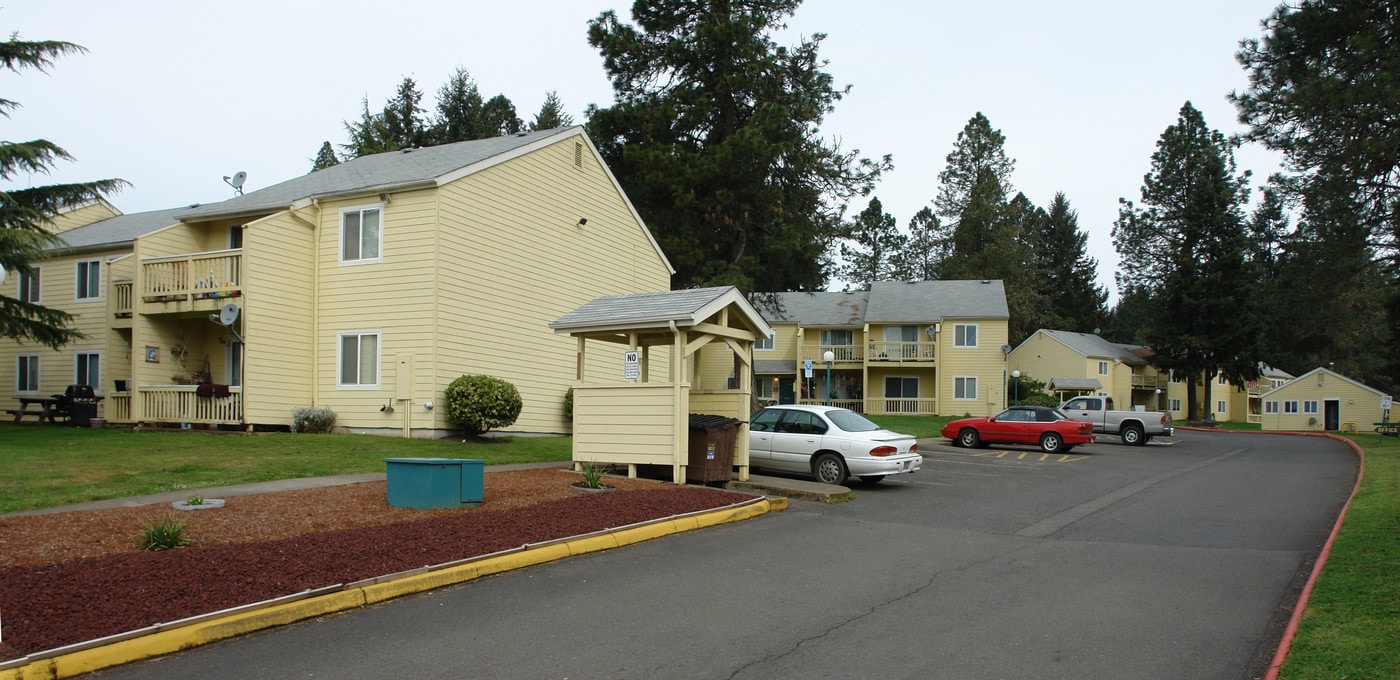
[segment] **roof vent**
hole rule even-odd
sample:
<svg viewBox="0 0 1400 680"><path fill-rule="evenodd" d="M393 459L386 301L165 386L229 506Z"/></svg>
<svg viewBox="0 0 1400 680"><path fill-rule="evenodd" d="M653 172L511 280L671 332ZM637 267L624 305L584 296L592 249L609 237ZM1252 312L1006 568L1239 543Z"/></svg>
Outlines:
<svg viewBox="0 0 1400 680"><path fill-rule="evenodd" d="M989 284L990 282L990 280L988 279L985 279L981 280L982 285L983 284Z"/></svg>
<svg viewBox="0 0 1400 680"><path fill-rule="evenodd" d="M416 149L413 147L408 147L410 148L405 148L401 150L401 153L405 154L413 152Z"/></svg>
<svg viewBox="0 0 1400 680"><path fill-rule="evenodd" d="M528 134L527 132L522 130L516 133L515 134L516 137L523 137L527 135Z"/></svg>

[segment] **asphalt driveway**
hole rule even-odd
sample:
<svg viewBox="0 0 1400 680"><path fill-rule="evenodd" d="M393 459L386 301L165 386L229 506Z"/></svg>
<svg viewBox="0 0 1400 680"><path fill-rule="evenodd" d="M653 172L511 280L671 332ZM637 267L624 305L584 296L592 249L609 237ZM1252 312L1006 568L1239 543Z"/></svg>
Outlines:
<svg viewBox="0 0 1400 680"><path fill-rule="evenodd" d="M1163 446L1091 445L1045 459L1037 449L955 449L928 443L923 471L870 487L855 483L855 500L835 505L796 501L785 512L541 566L97 674L102 678L398 677L437 678L1240 678L1261 675L1300 586L1354 483L1357 461L1342 444L1316 438L1184 432Z"/></svg>

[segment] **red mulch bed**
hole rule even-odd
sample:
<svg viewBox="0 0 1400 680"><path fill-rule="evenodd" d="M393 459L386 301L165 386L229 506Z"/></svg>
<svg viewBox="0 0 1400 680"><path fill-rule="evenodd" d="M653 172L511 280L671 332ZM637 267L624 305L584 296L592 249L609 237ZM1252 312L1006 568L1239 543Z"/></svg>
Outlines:
<svg viewBox="0 0 1400 680"><path fill-rule="evenodd" d="M702 487L670 487L579 495L500 512L435 515L423 519L315 533L268 541L200 546L164 552L129 552L47 565L22 565L0 569L0 617L4 631L0 661L171 621L323 587L347 583L542 542L742 502L751 496Z"/></svg>

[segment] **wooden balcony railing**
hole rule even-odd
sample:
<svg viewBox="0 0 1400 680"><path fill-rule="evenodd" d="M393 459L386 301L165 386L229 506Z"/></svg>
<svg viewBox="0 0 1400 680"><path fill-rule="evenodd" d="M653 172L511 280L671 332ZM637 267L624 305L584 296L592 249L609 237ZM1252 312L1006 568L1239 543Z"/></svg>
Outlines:
<svg viewBox="0 0 1400 680"><path fill-rule="evenodd" d="M1138 375L1136 374L1131 376L1131 389L1167 389L1168 382L1165 376L1153 375Z"/></svg>
<svg viewBox="0 0 1400 680"><path fill-rule="evenodd" d="M802 355L801 360L812 360L814 365L824 365L825 361L823 357L826 351L831 351L834 356L834 363L859 363L864 361L864 347L852 345L835 345L803 344L802 349Z"/></svg>
<svg viewBox="0 0 1400 680"><path fill-rule="evenodd" d="M228 397L203 397L196 394L198 386L188 385L144 385L138 387L136 393L141 401L142 409L141 420L148 422L226 424L241 424L243 409L241 387L230 387Z"/></svg>
<svg viewBox="0 0 1400 680"><path fill-rule="evenodd" d="M863 399L838 399L827 401L802 398L799 403L811 405L826 405L844 408L867 415L935 415L937 411L937 400L932 398L894 398L871 397Z"/></svg>
<svg viewBox="0 0 1400 680"><path fill-rule="evenodd" d="M147 301L176 300L229 297L241 294L241 277L242 253L241 249L161 257L146 258L141 261L143 276L142 300Z"/></svg>
<svg viewBox="0 0 1400 680"><path fill-rule="evenodd" d="M119 279L113 282L113 316L119 318L130 318L133 311L133 294L134 282L130 279Z"/></svg>
<svg viewBox="0 0 1400 680"><path fill-rule="evenodd" d="M109 422L118 423L127 423L132 422L131 415L131 393L109 393L103 403L106 418Z"/></svg>
<svg viewBox="0 0 1400 680"><path fill-rule="evenodd" d="M933 362L935 358L935 343L929 342L911 342L871 341L869 345L868 359L870 363L879 362Z"/></svg>

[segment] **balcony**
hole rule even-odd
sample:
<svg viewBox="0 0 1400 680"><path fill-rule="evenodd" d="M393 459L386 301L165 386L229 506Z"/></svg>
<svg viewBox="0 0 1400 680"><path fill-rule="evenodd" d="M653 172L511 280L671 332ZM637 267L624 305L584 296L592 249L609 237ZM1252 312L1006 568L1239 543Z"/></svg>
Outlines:
<svg viewBox="0 0 1400 680"><path fill-rule="evenodd" d="M132 316L133 308L133 295L134 283L130 278L114 280L112 310L114 318L123 318L128 319Z"/></svg>
<svg viewBox="0 0 1400 680"><path fill-rule="evenodd" d="M799 360L799 368L802 361L811 360L814 365L824 365L825 361L823 357L826 351L831 351L834 356L834 364L849 364L854 363L858 364L864 361L864 348L853 345L836 345L804 344L801 348L801 356Z"/></svg>
<svg viewBox="0 0 1400 680"><path fill-rule="evenodd" d="M200 396L197 392L200 386L188 385L144 385L138 387L134 394L142 406L140 421L145 422L220 424L241 424L243 419L243 408L241 386L228 387L229 396Z"/></svg>
<svg viewBox="0 0 1400 680"><path fill-rule="evenodd" d="M915 398L869 397L864 399L841 399L823 400L803 398L799 400L799 404L814 405L825 405L845 408L867 415L937 415L937 400L933 398Z"/></svg>
<svg viewBox="0 0 1400 680"><path fill-rule="evenodd" d="M915 342L871 341L869 345L869 352L868 357L870 363L909 363L913 362L924 363L931 363L935 361L935 350L936 344L931 342Z"/></svg>
<svg viewBox="0 0 1400 680"><path fill-rule="evenodd" d="M142 302L179 302L234 297L242 294L242 249L229 250L141 259L142 287L140 294Z"/></svg>
<svg viewBox="0 0 1400 680"><path fill-rule="evenodd" d="M1168 382L1165 376L1157 375L1143 375L1135 374L1131 376L1131 388L1137 390L1161 389L1165 390L1168 386Z"/></svg>

